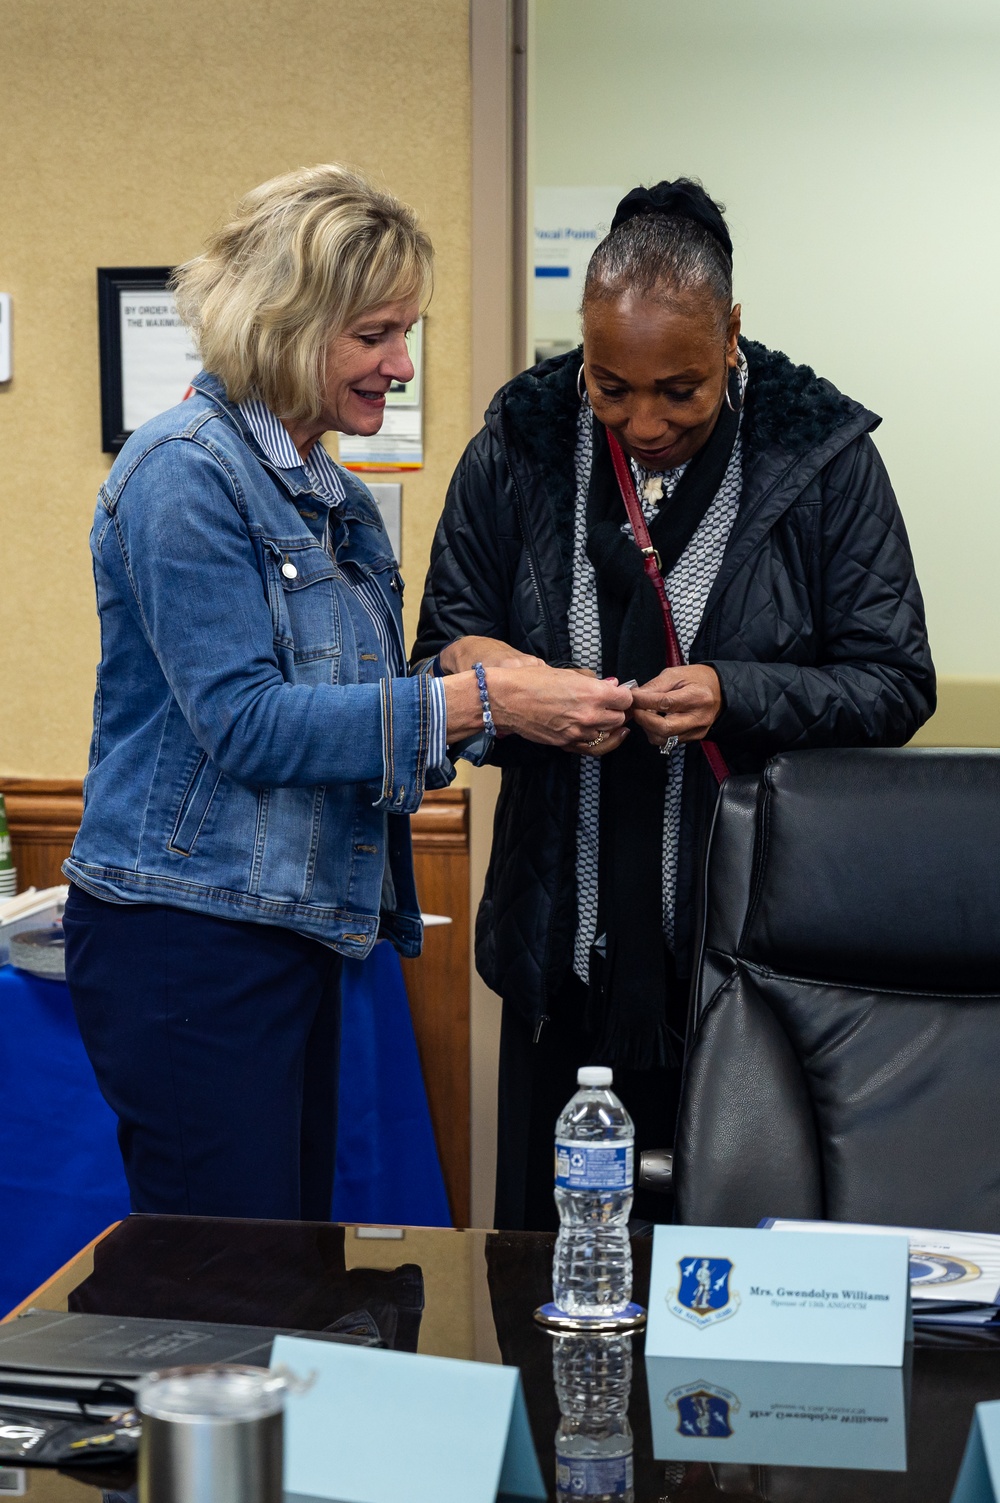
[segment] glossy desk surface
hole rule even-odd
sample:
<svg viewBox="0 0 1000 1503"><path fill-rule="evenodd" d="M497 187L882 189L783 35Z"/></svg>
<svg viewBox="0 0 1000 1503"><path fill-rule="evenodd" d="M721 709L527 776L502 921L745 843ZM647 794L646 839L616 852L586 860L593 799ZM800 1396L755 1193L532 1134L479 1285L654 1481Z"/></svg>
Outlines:
<svg viewBox="0 0 1000 1503"><path fill-rule="evenodd" d="M166 1318L219 1320L320 1330L359 1310L368 1310L389 1345L436 1355L513 1364L522 1370L534 1437L551 1498L555 1498L553 1442L560 1415L553 1380L553 1340L531 1320L534 1308L549 1298L553 1237L547 1234L367 1227L134 1216L76 1258L28 1301L35 1307ZM698 1503L711 1499L876 1503L948 1503L976 1401L1000 1398L1000 1340L982 1334L953 1332L947 1336L918 1335L913 1357L907 1424L907 1470L903 1473L654 1460L641 1334L633 1338L633 1376L629 1416L634 1436L634 1496L637 1503ZM131 1476L26 1470L24 1497L43 1503L132 1503ZM651 1239L633 1240L636 1299L647 1302Z"/></svg>

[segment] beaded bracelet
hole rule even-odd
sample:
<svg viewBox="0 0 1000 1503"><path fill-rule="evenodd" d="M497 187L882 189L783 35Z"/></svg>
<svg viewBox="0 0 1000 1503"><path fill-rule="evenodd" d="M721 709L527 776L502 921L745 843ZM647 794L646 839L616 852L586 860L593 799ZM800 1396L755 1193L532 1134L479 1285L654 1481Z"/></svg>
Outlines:
<svg viewBox="0 0 1000 1503"><path fill-rule="evenodd" d="M483 725L485 734L490 741L496 737L496 731L491 710L484 666L480 661L472 665L476 675L482 707Z"/></svg>

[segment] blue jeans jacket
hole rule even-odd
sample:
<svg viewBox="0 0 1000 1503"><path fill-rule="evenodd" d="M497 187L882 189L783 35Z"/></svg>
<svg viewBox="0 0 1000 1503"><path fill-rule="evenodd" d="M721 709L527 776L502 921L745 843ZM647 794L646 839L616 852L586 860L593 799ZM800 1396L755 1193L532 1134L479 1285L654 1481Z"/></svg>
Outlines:
<svg viewBox="0 0 1000 1503"><path fill-rule="evenodd" d="M317 937L347 955L365 956L381 934L408 956L419 953L421 935L407 817L420 803L428 772L428 678L389 679L371 621L339 567L349 559L381 587L402 639L401 581L376 505L362 485L346 473L347 502L330 516L331 550L325 549L298 512L323 506L304 473L273 468L216 378L201 372L191 399L144 425L127 441L100 492L91 539L102 645L83 821L64 872L77 886L110 901L165 903L223 917L281 925Z"/></svg>

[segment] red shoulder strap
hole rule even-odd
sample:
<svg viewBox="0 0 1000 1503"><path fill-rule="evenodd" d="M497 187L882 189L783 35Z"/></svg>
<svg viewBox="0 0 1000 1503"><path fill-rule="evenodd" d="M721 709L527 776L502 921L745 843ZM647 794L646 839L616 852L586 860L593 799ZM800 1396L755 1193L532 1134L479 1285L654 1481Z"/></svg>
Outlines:
<svg viewBox="0 0 1000 1503"><path fill-rule="evenodd" d="M679 643L657 553L651 542L649 531L636 492L630 467L618 441L611 431L607 429L607 438L617 481L636 542L642 554L644 570L656 592L663 621L668 667L684 666L684 660ZM729 774L729 770L715 742L702 740L700 745L716 779L720 784Z"/></svg>

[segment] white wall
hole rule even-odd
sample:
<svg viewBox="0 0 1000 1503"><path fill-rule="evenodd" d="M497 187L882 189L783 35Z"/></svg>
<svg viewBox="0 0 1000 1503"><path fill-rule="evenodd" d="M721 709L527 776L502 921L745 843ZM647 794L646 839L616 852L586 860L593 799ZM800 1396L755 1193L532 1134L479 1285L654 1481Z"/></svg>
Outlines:
<svg viewBox="0 0 1000 1503"><path fill-rule="evenodd" d="M927 604L934 656L941 674L1000 676L1000 468L993 452L1000 411L998 263L1000 259L1000 6L993 0L535 0L533 175L537 185L635 184L683 174L700 177L712 195L725 201L736 250L736 294L744 306L744 332L809 364L884 417L876 441L890 469L912 540Z"/></svg>

